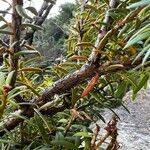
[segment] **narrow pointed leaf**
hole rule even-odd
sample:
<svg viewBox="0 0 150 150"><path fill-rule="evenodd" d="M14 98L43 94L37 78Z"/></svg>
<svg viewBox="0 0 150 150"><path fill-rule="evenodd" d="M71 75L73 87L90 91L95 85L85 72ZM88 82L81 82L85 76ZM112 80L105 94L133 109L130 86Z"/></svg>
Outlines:
<svg viewBox="0 0 150 150"><path fill-rule="evenodd" d="M74 136L87 137L92 137L92 134L90 134L87 132L78 132L74 134Z"/></svg>
<svg viewBox="0 0 150 150"><path fill-rule="evenodd" d="M36 54L40 56L41 56L39 52L34 50L35 51L31 50L22 50L24 51L20 51L16 53L15 52L15 56L25 55L28 54Z"/></svg>
<svg viewBox="0 0 150 150"><path fill-rule="evenodd" d="M82 43L78 43L76 46L89 47L94 47L94 45L92 43L88 42L80 42Z"/></svg>
<svg viewBox="0 0 150 150"><path fill-rule="evenodd" d="M36 17L38 14L37 10L33 7L29 6L30 7L26 7L26 9L33 13Z"/></svg>
<svg viewBox="0 0 150 150"><path fill-rule="evenodd" d="M149 57L150 55L150 48L149 48L143 59L142 64L143 65L144 65L146 61Z"/></svg>
<svg viewBox="0 0 150 150"><path fill-rule="evenodd" d="M0 72L0 87L2 87L5 83L5 74L2 72Z"/></svg>
<svg viewBox="0 0 150 150"><path fill-rule="evenodd" d="M43 125L43 123L40 117L36 114L34 118L35 118L35 121L38 128L42 137L42 138L47 145L50 145L50 141L48 137L48 135Z"/></svg>
<svg viewBox="0 0 150 150"><path fill-rule="evenodd" d="M147 51L150 49L150 44L146 46L136 57L132 63L132 64L138 59Z"/></svg>
<svg viewBox="0 0 150 150"><path fill-rule="evenodd" d="M150 33L150 30L149 32L145 32L140 34L134 38L128 41L128 42L124 48L124 49L130 46L139 42L140 41L145 39L149 37Z"/></svg>
<svg viewBox="0 0 150 150"><path fill-rule="evenodd" d="M146 73L140 82L137 87L134 91L134 95L135 94L143 87L144 87L144 86L147 82L149 78L149 75L147 74Z"/></svg>
<svg viewBox="0 0 150 150"><path fill-rule="evenodd" d="M150 0L141 0L141 1L134 3L127 7L127 8L131 9L129 8L141 7L141 6L150 4Z"/></svg>
<svg viewBox="0 0 150 150"><path fill-rule="evenodd" d="M27 14L25 10L22 6L23 5L17 5L16 8L17 13L22 17L28 19L32 20L32 18Z"/></svg>
<svg viewBox="0 0 150 150"><path fill-rule="evenodd" d="M42 30L44 29L40 26L28 23L24 23L23 22L22 27L29 27L35 30Z"/></svg>
<svg viewBox="0 0 150 150"><path fill-rule="evenodd" d="M4 34L13 35L13 32L12 32L5 30L0 30L0 34Z"/></svg>

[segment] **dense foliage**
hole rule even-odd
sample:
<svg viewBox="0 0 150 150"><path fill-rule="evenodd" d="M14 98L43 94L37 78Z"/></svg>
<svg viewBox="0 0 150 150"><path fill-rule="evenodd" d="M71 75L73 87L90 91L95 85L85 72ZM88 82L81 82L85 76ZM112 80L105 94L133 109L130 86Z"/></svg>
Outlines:
<svg viewBox="0 0 150 150"><path fill-rule="evenodd" d="M53 150L57 149L70 150L82 149L87 150L95 150L102 149L104 142L106 150L115 150L119 148L117 141L117 130L116 125L118 117L113 109L121 105L128 111L122 100L123 96L131 89L133 101L141 88L146 88L149 77L150 33L150 4L149 0L99 0L77 1L77 8L74 14L75 8L73 4L63 5L59 15L53 18L47 19L49 13L56 1L50 0L45 0L39 12L32 6L24 7L23 0L12 0L12 4L6 1L3 2L9 3L9 7L12 11L12 23L6 20L5 15L10 12L1 11L0 21L4 24L0 28L1 37L0 42L0 52L2 63L0 67L0 115L1 119L0 124L0 149L22 149L27 150L32 149L37 150L42 149ZM105 118L100 114L105 107L114 113L111 121L105 127L106 135L99 135L100 127L96 124L96 130L92 131L89 127L90 124L95 122L100 119L105 123ZM46 64L44 67L39 62L48 60L53 62L53 65ZM106 145L105 141L108 137L112 137ZM54 60L59 56L60 59ZM61 52L64 55L60 57ZM43 59L42 55L47 58ZM45 25L42 25L45 20Z"/></svg>

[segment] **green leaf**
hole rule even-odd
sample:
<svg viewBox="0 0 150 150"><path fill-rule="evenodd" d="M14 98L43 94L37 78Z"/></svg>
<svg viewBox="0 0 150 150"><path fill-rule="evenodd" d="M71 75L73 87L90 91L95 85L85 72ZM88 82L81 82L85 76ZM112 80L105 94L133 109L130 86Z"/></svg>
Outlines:
<svg viewBox="0 0 150 150"><path fill-rule="evenodd" d="M78 132L74 134L74 136L87 137L92 137L92 134L87 132Z"/></svg>
<svg viewBox="0 0 150 150"><path fill-rule="evenodd" d="M139 7L150 4L150 0L141 0L141 1L134 3L127 7L128 9L132 8Z"/></svg>
<svg viewBox="0 0 150 150"><path fill-rule="evenodd" d="M97 95L98 94L91 91L90 92L89 94L96 100L96 101L102 105L103 105L103 104L100 97Z"/></svg>
<svg viewBox="0 0 150 150"><path fill-rule="evenodd" d="M88 42L83 42L79 43L75 46L86 47L94 47L94 45L92 43Z"/></svg>
<svg viewBox="0 0 150 150"><path fill-rule="evenodd" d="M66 150L71 150L69 149L74 150L78 150L78 147L76 146L72 143L65 140L57 140L50 142L55 145L59 145L64 147L65 149Z"/></svg>
<svg viewBox="0 0 150 150"><path fill-rule="evenodd" d="M150 31L146 31L148 32L144 32L140 34L139 34L134 38L130 40L129 40L124 48L124 49L130 46L139 42L140 41L145 39L149 37L150 33Z"/></svg>
<svg viewBox="0 0 150 150"><path fill-rule="evenodd" d="M0 33L3 34L13 35L13 32L12 32L5 30L0 30Z"/></svg>
<svg viewBox="0 0 150 150"><path fill-rule="evenodd" d="M42 137L42 138L47 145L50 145L50 141L47 133L43 125L43 123L40 117L36 114L34 118L35 118L35 121L38 128Z"/></svg>
<svg viewBox="0 0 150 150"><path fill-rule="evenodd" d="M19 89L19 91L22 90L20 91L25 90L26 86L17 86L14 88L10 91L9 90L8 96L10 99L10 95L11 96L17 92Z"/></svg>
<svg viewBox="0 0 150 150"><path fill-rule="evenodd" d="M18 14L22 17L27 19L32 20L32 18L27 14L25 10L22 6L23 5L16 5L16 10Z"/></svg>
<svg viewBox="0 0 150 150"><path fill-rule="evenodd" d="M55 66L54 68L58 71L64 74L68 74L68 71L64 68L60 66Z"/></svg>
<svg viewBox="0 0 150 150"><path fill-rule="evenodd" d="M135 95L145 84L146 84L149 78L149 75L147 74L146 73L138 85L137 88L133 91Z"/></svg>
<svg viewBox="0 0 150 150"><path fill-rule="evenodd" d="M39 111L38 109L34 109L36 113L37 113L44 123L50 132L52 131L50 127L49 126L48 122L47 121L44 117Z"/></svg>
<svg viewBox="0 0 150 150"><path fill-rule="evenodd" d="M150 48L149 48L143 59L142 64L143 66L150 55Z"/></svg>
<svg viewBox="0 0 150 150"><path fill-rule="evenodd" d="M40 26L34 24L28 23L24 23L23 22L22 27L26 27L24 28L29 27L35 30L42 30L44 29Z"/></svg>
<svg viewBox="0 0 150 150"><path fill-rule="evenodd" d="M28 89L23 89L25 90L22 90L13 94L9 94L7 98L10 100L17 96L17 95L21 95L20 94L28 91Z"/></svg>
<svg viewBox="0 0 150 150"><path fill-rule="evenodd" d="M127 24L119 31L118 36L119 39L127 30L129 25Z"/></svg>
<svg viewBox="0 0 150 150"><path fill-rule="evenodd" d="M101 10L98 9L94 6L86 4L85 7L86 8L90 9L94 12L99 13L97 14L101 14Z"/></svg>
<svg viewBox="0 0 150 150"><path fill-rule="evenodd" d="M80 138L81 137L77 136L75 138L75 144L78 148L80 145Z"/></svg>
<svg viewBox="0 0 150 150"><path fill-rule="evenodd" d="M119 83L117 89L115 93L115 97L118 98L123 98L124 94L125 95L127 88L127 82L125 81L121 81L123 82Z"/></svg>
<svg viewBox="0 0 150 150"><path fill-rule="evenodd" d="M10 85L13 79L16 74L16 71L14 70L10 72L7 77L5 83L6 85Z"/></svg>
<svg viewBox="0 0 150 150"><path fill-rule="evenodd" d="M55 137L55 141L64 140L64 136L61 132L57 132Z"/></svg>
<svg viewBox="0 0 150 150"><path fill-rule="evenodd" d="M24 8L28 10L36 16L38 15L38 14L37 10L33 7L29 6L29 7Z"/></svg>
<svg viewBox="0 0 150 150"><path fill-rule="evenodd" d="M4 25L0 26L0 29L4 29L8 27L8 25L6 24L2 24Z"/></svg>
<svg viewBox="0 0 150 150"><path fill-rule="evenodd" d="M72 89L71 90L72 96L71 97L71 101L73 107L77 101L79 97L78 96L78 89L76 88Z"/></svg>
<svg viewBox="0 0 150 150"><path fill-rule="evenodd" d="M2 16L0 16L0 21L6 22L5 18Z"/></svg>
<svg viewBox="0 0 150 150"><path fill-rule="evenodd" d="M32 87L26 83L19 81L15 81L18 83L22 85L24 85L34 93L35 95L40 96L40 94Z"/></svg>
<svg viewBox="0 0 150 150"><path fill-rule="evenodd" d="M104 118L100 113L101 112L90 107L89 109L91 109L91 110L94 114L95 115L99 117L99 119L101 119L105 124L106 122Z"/></svg>
<svg viewBox="0 0 150 150"><path fill-rule="evenodd" d="M16 109L17 108L19 108L19 104L17 103L13 100L8 99L7 101L12 107Z"/></svg>
<svg viewBox="0 0 150 150"><path fill-rule="evenodd" d="M20 72L22 71L25 72L31 71L29 72L42 72L42 69L34 67L29 67L31 68L22 68L17 71Z"/></svg>
<svg viewBox="0 0 150 150"><path fill-rule="evenodd" d="M129 81L136 89L137 85L135 81L134 78L128 75L128 76L124 74L119 74L123 79Z"/></svg>
<svg viewBox="0 0 150 150"><path fill-rule="evenodd" d="M28 54L36 54L40 56L41 56L39 52L34 50L35 51L31 50L22 50L24 51L20 51L16 53L15 52L15 56L25 55Z"/></svg>
<svg viewBox="0 0 150 150"><path fill-rule="evenodd" d="M129 41L133 39L138 35L145 32L146 31L150 29L150 24L145 25L143 28L139 29L139 31L138 31L131 37L130 37Z"/></svg>
<svg viewBox="0 0 150 150"><path fill-rule="evenodd" d="M114 114L120 121L120 117L119 116L112 108L108 107L109 110L114 113Z"/></svg>
<svg viewBox="0 0 150 150"><path fill-rule="evenodd" d="M122 103L121 104L126 111L130 114L130 112L128 108Z"/></svg>
<svg viewBox="0 0 150 150"><path fill-rule="evenodd" d="M1 86L2 88L5 83L5 74L2 72L0 72L0 88Z"/></svg>
<svg viewBox="0 0 150 150"><path fill-rule="evenodd" d="M57 122L62 123L68 123L68 120L63 118L64 119L61 119Z"/></svg>
<svg viewBox="0 0 150 150"><path fill-rule="evenodd" d="M148 45L139 53L138 54L132 63L132 64L138 59L147 51L150 49L150 44Z"/></svg>

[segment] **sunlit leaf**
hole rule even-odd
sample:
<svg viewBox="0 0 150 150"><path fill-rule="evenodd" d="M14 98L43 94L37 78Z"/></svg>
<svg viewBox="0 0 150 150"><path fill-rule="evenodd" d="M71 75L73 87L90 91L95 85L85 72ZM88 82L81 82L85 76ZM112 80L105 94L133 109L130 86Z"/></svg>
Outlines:
<svg viewBox="0 0 150 150"><path fill-rule="evenodd" d="M79 97L78 96L78 90L79 89L75 88L71 90L72 95L71 96L71 100L72 106L74 106L76 102L77 102Z"/></svg>
<svg viewBox="0 0 150 150"><path fill-rule="evenodd" d="M38 14L37 10L33 7L29 6L29 7L24 8L28 10L31 12L36 16L38 15Z"/></svg>
<svg viewBox="0 0 150 150"><path fill-rule="evenodd" d="M129 83L130 83L136 88L137 87L137 83L136 83L134 78L131 76L130 76L123 74L119 74L123 79L124 80L129 81Z"/></svg>
<svg viewBox="0 0 150 150"><path fill-rule="evenodd" d="M0 72L0 87L2 87L5 83L5 74L2 72Z"/></svg>
<svg viewBox="0 0 150 150"><path fill-rule="evenodd" d="M70 148L73 150L78 150L78 147L76 146L72 143L65 140L60 140L56 141L57 140L50 142L55 145L59 145L65 147L66 150L70 150Z"/></svg>
<svg viewBox="0 0 150 150"><path fill-rule="evenodd" d="M16 82L22 85L24 85L34 93L35 95L40 96L40 95L35 89L35 88L30 85L29 85L26 83L19 81Z"/></svg>
<svg viewBox="0 0 150 150"><path fill-rule="evenodd" d="M143 66L148 58L149 58L150 54L150 48L149 48L144 57L142 63Z"/></svg>
<svg viewBox="0 0 150 150"><path fill-rule="evenodd" d="M13 79L16 74L16 71L14 70L10 72L7 77L5 83L6 85L10 85Z"/></svg>
<svg viewBox="0 0 150 150"><path fill-rule="evenodd" d="M28 19L32 20L32 18L27 14L25 10L22 6L23 5L17 5L16 8L17 13L22 17Z"/></svg>
<svg viewBox="0 0 150 150"><path fill-rule="evenodd" d="M34 118L37 126L39 130L42 137L42 138L46 144L50 145L50 141L47 133L43 125L43 123L40 117L36 114Z"/></svg>
<svg viewBox="0 0 150 150"><path fill-rule="evenodd" d="M150 33L150 31L146 31L148 32L144 32L140 34L139 34L135 37L127 42L126 47L125 45L124 49L130 46L139 42L140 41L145 39L149 37Z"/></svg>
<svg viewBox="0 0 150 150"><path fill-rule="evenodd" d="M26 72L42 72L42 69L34 67L29 67L31 68L22 68L17 71L19 72L23 71Z"/></svg>
<svg viewBox="0 0 150 150"><path fill-rule="evenodd" d="M148 0L141 0L141 1L134 3L127 7L127 8L131 9L129 8L141 7L141 6L150 4L150 1Z"/></svg>
<svg viewBox="0 0 150 150"><path fill-rule="evenodd" d="M117 89L115 93L115 97L117 98L121 98L125 95L127 88L127 82L125 81L120 82L122 83L118 83L118 85Z"/></svg>
<svg viewBox="0 0 150 150"><path fill-rule="evenodd" d="M7 34L5 35L9 34L7 35L13 35L14 33L10 31L4 30L0 30L0 34Z"/></svg>
<svg viewBox="0 0 150 150"><path fill-rule="evenodd" d="M44 29L40 26L33 24L28 23L24 23L23 22L22 27L26 27L24 28L29 27L35 30L42 30Z"/></svg>
<svg viewBox="0 0 150 150"><path fill-rule="evenodd" d="M82 56L74 55L69 58L71 60L76 60L87 61L88 60L86 56Z"/></svg>
<svg viewBox="0 0 150 150"><path fill-rule="evenodd" d="M144 86L147 82L149 78L149 75L147 74L145 74L140 82L135 90L133 91L135 95L142 87L144 87Z"/></svg>
<svg viewBox="0 0 150 150"><path fill-rule="evenodd" d="M86 4L85 7L86 8L87 8L99 14L101 14L101 11L94 6Z"/></svg>
<svg viewBox="0 0 150 150"><path fill-rule="evenodd" d="M60 66L56 66L53 68L59 71L64 74L68 74L68 71L64 68Z"/></svg>
<svg viewBox="0 0 150 150"><path fill-rule="evenodd" d="M0 26L0 29L4 29L8 27L8 24L2 24L4 25Z"/></svg>
<svg viewBox="0 0 150 150"><path fill-rule="evenodd" d="M17 56L31 54L36 54L40 56L41 56L39 52L34 50L35 51L31 50L24 50L20 51L14 54Z"/></svg>
<svg viewBox="0 0 150 150"><path fill-rule="evenodd" d="M94 47L94 45L92 43L88 42L83 42L79 43L75 46L88 47Z"/></svg>
<svg viewBox="0 0 150 150"><path fill-rule="evenodd" d="M74 136L87 137L92 137L92 134L87 132L78 132L74 134Z"/></svg>
<svg viewBox="0 0 150 150"><path fill-rule="evenodd" d="M118 69L118 70L123 68L125 67L121 64L113 64L115 65L111 65L106 68L106 71L113 71Z"/></svg>
<svg viewBox="0 0 150 150"><path fill-rule="evenodd" d="M147 51L149 51L150 47L150 44L148 45L144 48L143 48L141 52L138 53L138 54L132 63L132 64L137 60Z"/></svg>
<svg viewBox="0 0 150 150"><path fill-rule="evenodd" d="M48 129L50 133L52 131L47 121L43 115L42 115L38 109L34 109L36 113L37 113L44 123Z"/></svg>

